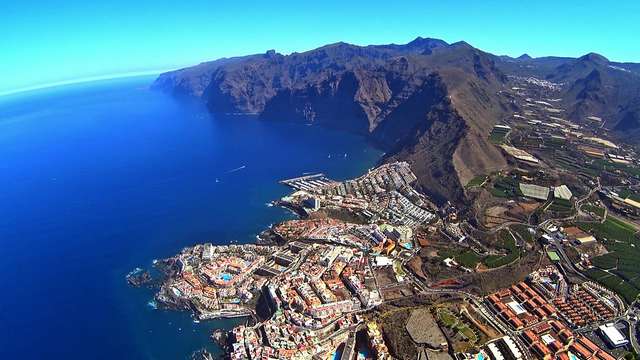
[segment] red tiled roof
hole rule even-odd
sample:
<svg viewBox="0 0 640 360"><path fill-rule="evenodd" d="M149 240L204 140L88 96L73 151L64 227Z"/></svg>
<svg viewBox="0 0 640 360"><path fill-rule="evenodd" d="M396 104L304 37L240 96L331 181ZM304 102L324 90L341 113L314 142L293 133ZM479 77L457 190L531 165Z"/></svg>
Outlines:
<svg viewBox="0 0 640 360"><path fill-rule="evenodd" d="M590 358L592 354L592 353L588 351L585 347L580 344L576 343L571 344L571 348L575 351L582 357L586 359Z"/></svg>
<svg viewBox="0 0 640 360"><path fill-rule="evenodd" d="M539 355L544 356L550 354L548 347L540 342L535 342L532 347L534 351L538 353Z"/></svg>
<svg viewBox="0 0 640 360"><path fill-rule="evenodd" d="M526 330L523 334L523 335L527 341L531 344L537 341L538 340L538 336L534 334L531 330Z"/></svg>
<svg viewBox="0 0 640 360"><path fill-rule="evenodd" d="M600 350L601 350L597 345L587 338L583 336L581 336L576 340L589 349L592 353L594 353Z"/></svg>

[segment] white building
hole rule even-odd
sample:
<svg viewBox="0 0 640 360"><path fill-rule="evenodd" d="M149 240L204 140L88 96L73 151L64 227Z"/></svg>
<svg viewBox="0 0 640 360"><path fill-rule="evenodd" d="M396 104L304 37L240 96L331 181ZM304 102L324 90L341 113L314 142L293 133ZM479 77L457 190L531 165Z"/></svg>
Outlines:
<svg viewBox="0 0 640 360"><path fill-rule="evenodd" d="M611 346L615 348L627 345L630 341L616 328L614 323L608 323L600 326L599 329L605 339Z"/></svg>

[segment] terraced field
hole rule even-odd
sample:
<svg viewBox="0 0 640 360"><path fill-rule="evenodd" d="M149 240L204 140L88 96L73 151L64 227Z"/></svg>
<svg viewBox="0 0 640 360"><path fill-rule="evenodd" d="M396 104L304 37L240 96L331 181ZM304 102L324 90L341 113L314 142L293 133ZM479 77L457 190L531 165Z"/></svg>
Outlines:
<svg viewBox="0 0 640 360"><path fill-rule="evenodd" d="M592 259L592 264L596 267L587 271L588 276L621 295L628 302L632 302L640 293L640 240L636 234L636 230L628 224L612 218L607 218L604 223L584 223L578 224L581 229L592 233L602 242L609 252L605 254Z"/></svg>

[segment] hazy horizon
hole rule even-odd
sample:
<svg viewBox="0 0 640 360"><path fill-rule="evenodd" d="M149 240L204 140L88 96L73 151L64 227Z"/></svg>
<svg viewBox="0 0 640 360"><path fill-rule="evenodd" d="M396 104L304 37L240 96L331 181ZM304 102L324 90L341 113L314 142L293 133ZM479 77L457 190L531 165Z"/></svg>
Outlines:
<svg viewBox="0 0 640 360"><path fill-rule="evenodd" d="M145 76L158 75L164 72L175 70L176 69L164 69L160 70L155 70L112 74L72 79L41 84L0 92L0 97L19 94L34 91L70 85L85 83L118 79L132 77Z"/></svg>

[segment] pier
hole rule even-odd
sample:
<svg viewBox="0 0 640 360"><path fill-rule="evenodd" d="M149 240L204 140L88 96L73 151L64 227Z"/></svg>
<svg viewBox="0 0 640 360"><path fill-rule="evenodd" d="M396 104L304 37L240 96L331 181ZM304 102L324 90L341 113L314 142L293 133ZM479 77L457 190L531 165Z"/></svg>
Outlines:
<svg viewBox="0 0 640 360"><path fill-rule="evenodd" d="M322 173L313 174L279 181L280 183L290 187L296 190L312 191L316 189L320 188L336 183L335 181L328 178Z"/></svg>

